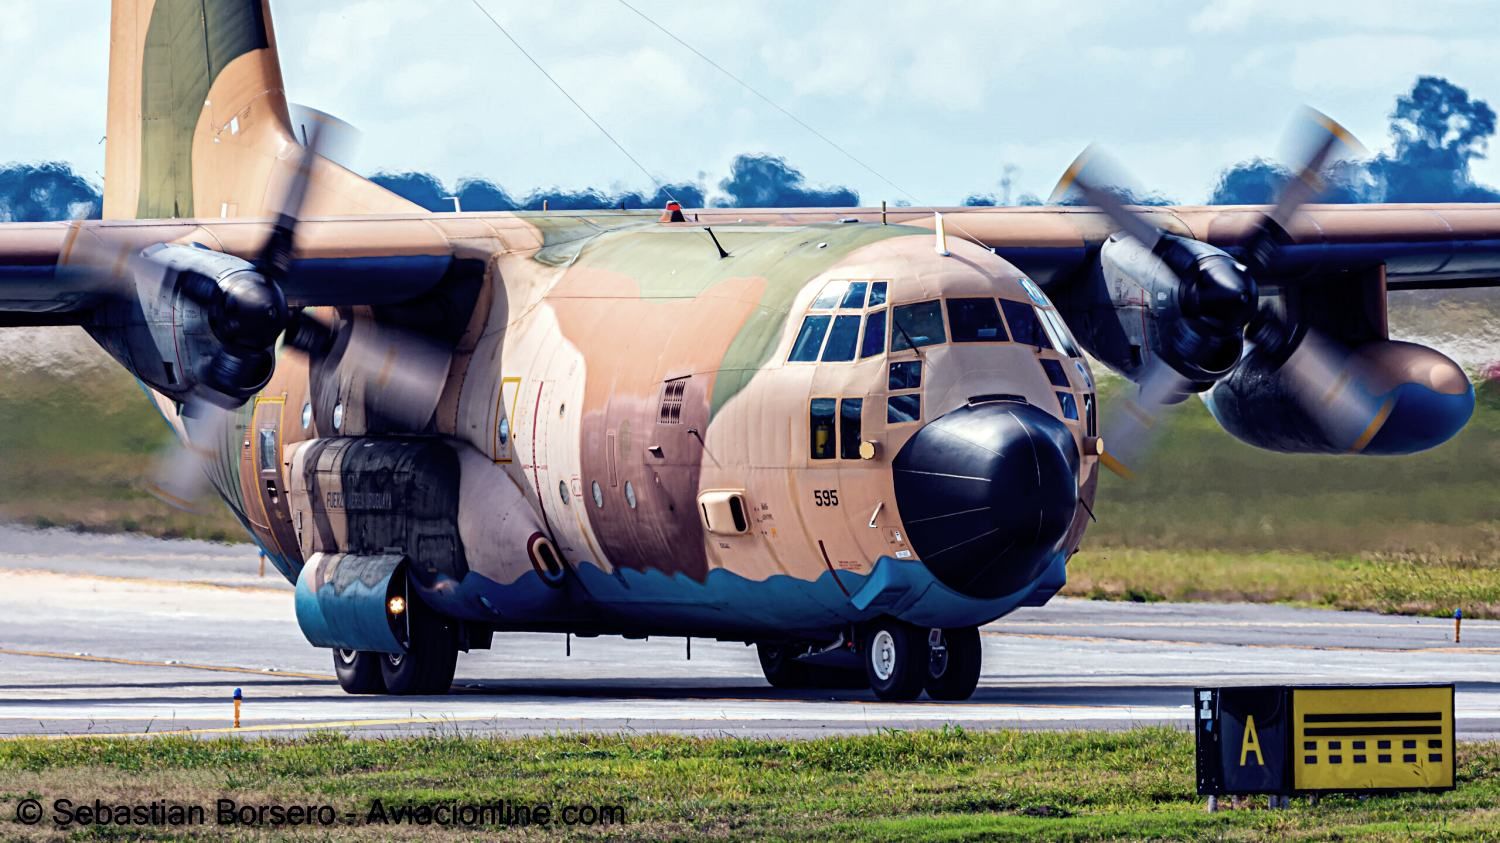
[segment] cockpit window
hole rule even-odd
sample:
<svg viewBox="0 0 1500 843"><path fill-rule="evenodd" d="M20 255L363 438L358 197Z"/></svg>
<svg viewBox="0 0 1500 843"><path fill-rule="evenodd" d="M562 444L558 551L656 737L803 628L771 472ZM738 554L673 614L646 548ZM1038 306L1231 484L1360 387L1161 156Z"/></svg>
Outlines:
<svg viewBox="0 0 1500 843"><path fill-rule="evenodd" d="M812 305L812 309L830 309L836 307L844 297L848 285L848 281L831 281L814 301Z"/></svg>
<svg viewBox="0 0 1500 843"><path fill-rule="evenodd" d="M1046 349L1049 345L1035 311L1029 303L1002 299L1000 303L1012 336L1016 342L1031 345L1039 349Z"/></svg>
<svg viewBox="0 0 1500 843"><path fill-rule="evenodd" d="M865 306L865 299L868 283L863 281L858 281L850 283L839 307L846 309L859 309Z"/></svg>
<svg viewBox="0 0 1500 843"><path fill-rule="evenodd" d="M841 362L854 360L856 345L859 338L861 317L857 315L838 315L835 320L822 356L823 362Z"/></svg>
<svg viewBox="0 0 1500 843"><path fill-rule="evenodd" d="M893 395L888 397L887 406L887 424L893 424L906 423L920 420L921 416L920 405L920 394L912 393L911 394Z"/></svg>
<svg viewBox="0 0 1500 843"><path fill-rule="evenodd" d="M805 318L788 359L793 362L803 362L816 361L821 348L824 336L832 319L830 315L810 315Z"/></svg>
<svg viewBox="0 0 1500 843"><path fill-rule="evenodd" d="M891 351L944 343L946 338L939 301L928 301L893 307L891 339Z"/></svg>
<svg viewBox="0 0 1500 843"><path fill-rule="evenodd" d="M954 342L998 342L1007 340L1007 336L994 298L954 298L947 301L949 322Z"/></svg>
<svg viewBox="0 0 1500 843"><path fill-rule="evenodd" d="M874 356L882 352L885 347L886 319L886 311L883 309L872 312L866 317L860 355L861 359Z"/></svg>
<svg viewBox="0 0 1500 843"><path fill-rule="evenodd" d="M921 388L921 361L897 361L890 364L888 378L888 389L895 390Z"/></svg>
<svg viewBox="0 0 1500 843"><path fill-rule="evenodd" d="M1080 353L1074 344L1070 334L1062 320L1055 311L1048 309L1039 311L1044 324L1048 331L1053 343L1056 348L1071 357L1079 357Z"/></svg>
<svg viewBox="0 0 1500 843"><path fill-rule="evenodd" d="M1056 394L1064 417L1069 420L1077 421L1079 418L1078 410L1075 398L1070 392L1057 392Z"/></svg>
<svg viewBox="0 0 1500 843"><path fill-rule="evenodd" d="M887 295L887 282L883 281L877 281L872 284L868 301L868 306L873 307L885 304Z"/></svg>

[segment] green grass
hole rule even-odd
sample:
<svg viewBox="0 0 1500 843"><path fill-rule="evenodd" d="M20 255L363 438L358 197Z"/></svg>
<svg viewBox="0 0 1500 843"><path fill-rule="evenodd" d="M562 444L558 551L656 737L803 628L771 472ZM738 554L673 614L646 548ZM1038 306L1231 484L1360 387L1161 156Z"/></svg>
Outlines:
<svg viewBox="0 0 1500 843"><path fill-rule="evenodd" d="M226 541L247 541L242 528L221 502L205 501L202 514L185 513L162 504L146 491L146 482L156 466L156 458L171 441L171 433L141 389L121 370L108 368L55 379L35 372L0 374L0 519L43 527L56 526L88 531L129 531L169 537L190 537Z"/></svg>
<svg viewBox="0 0 1500 843"><path fill-rule="evenodd" d="M625 806L625 826L561 829L565 835L638 840L683 839L1045 840L1226 838L1361 839L1487 839L1500 820L1500 743L1461 745L1456 792L1370 799L1334 798L1280 812L1252 806L1208 815L1193 788L1192 738L1184 732L1151 728L1121 733L971 732L949 729L808 740L768 740L631 735L583 735L509 739L434 735L410 739L364 740L329 734L294 740L199 740L190 738L21 740L0 743L0 838L24 829L10 822L18 799L170 800L211 806L220 796L247 802L326 803L362 814L377 797L388 804L426 801L494 801ZM388 837L391 829L342 826L331 837ZM211 825L197 830L207 835L239 836Z"/></svg>

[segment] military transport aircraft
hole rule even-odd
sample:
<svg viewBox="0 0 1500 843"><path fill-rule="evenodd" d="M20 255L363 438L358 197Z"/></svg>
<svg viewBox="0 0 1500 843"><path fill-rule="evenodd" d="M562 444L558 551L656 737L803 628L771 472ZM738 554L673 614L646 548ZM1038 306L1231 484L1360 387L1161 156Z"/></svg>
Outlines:
<svg viewBox="0 0 1500 843"><path fill-rule="evenodd" d="M705 637L757 644L766 678L777 687L868 685L882 699L967 699L980 676L979 625L1056 594L1090 521L1100 466L1132 471L1162 408L1199 392L1228 433L1259 447L1296 452L1403 454L1443 443L1468 421L1475 395L1462 369L1434 349L1388 340L1384 304L1388 290L1493 284L1500 275L1500 205L1312 206L1320 170L1349 140L1331 120L1315 118L1301 176L1274 207L1125 207L1094 157L1080 159L1064 182L1089 205L985 209L719 209L570 213L428 213L318 155L323 118L293 129L266 0L113 0L104 221L0 225L0 325L80 325L137 378L186 443L187 475L204 475L296 591L296 618L311 644L331 649L337 677L349 693L439 693L451 686L457 651L490 647L496 631ZM1095 382L1083 352L1143 385L1118 434L1099 435ZM166 472L162 493L187 495L180 465Z"/></svg>

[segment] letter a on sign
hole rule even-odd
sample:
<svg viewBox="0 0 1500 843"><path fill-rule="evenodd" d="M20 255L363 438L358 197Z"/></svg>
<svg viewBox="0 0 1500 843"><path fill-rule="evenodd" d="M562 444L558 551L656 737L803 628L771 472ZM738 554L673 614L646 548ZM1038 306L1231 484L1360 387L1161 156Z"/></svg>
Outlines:
<svg viewBox="0 0 1500 843"><path fill-rule="evenodd" d="M1264 760L1255 726L1253 715L1248 715L1246 721L1242 741L1240 760L1240 766L1245 766L1249 756L1252 752L1256 757L1258 766L1264 766Z"/></svg>

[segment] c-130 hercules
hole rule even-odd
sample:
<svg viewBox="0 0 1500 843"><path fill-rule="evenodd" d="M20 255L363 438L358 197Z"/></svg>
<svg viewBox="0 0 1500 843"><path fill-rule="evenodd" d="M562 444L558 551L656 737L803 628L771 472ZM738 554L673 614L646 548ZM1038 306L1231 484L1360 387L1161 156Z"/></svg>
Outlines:
<svg viewBox="0 0 1500 843"><path fill-rule="evenodd" d="M1090 519L1100 465L1128 472L1161 408L1199 392L1229 433L1258 447L1295 452L1411 453L1447 441L1471 415L1475 394L1462 370L1436 350L1387 339L1384 300L1389 289L1492 285L1500 274L1500 205L1311 206L1319 171L1349 138L1325 117L1312 121L1302 175L1273 207L1125 208L1084 158L1065 179L1091 206L982 209L721 209L571 213L428 213L316 154L321 118L293 131L265 0L113 0L104 221L0 225L0 325L81 325L141 382L187 443L188 474L204 473L296 592L296 617L311 644L332 649L340 683L351 693L445 692L459 651L489 647L496 631L707 637L757 644L767 679L780 688L867 683L881 699L967 699L980 677L979 625L1057 593ZM1117 432L1100 437L1093 375L1080 349L1143 386Z"/></svg>

